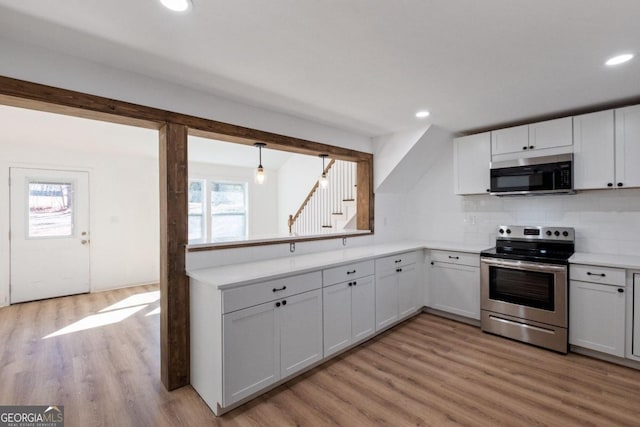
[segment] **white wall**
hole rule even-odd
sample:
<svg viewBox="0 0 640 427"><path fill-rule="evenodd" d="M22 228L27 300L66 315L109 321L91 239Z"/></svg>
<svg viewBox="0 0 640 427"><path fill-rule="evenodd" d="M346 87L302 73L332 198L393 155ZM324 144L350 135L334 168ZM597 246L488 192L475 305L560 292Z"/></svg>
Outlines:
<svg viewBox="0 0 640 427"><path fill-rule="evenodd" d="M318 179L322 168L322 160L316 157L299 155L292 155L291 158L282 165L278 172L278 191L279 197L278 202L279 234L288 234L288 216L295 214L313 186Z"/></svg>
<svg viewBox="0 0 640 427"><path fill-rule="evenodd" d="M447 141L434 148L434 153L440 160L422 178L408 194L407 202L408 222L418 238L427 239L485 244L489 247L494 245L497 226L501 224L567 226L576 228L576 251L618 254L640 254L640 189L597 190L580 192L574 195L521 197L498 197L486 195L468 196L457 196L453 194L453 152L452 141Z"/></svg>
<svg viewBox="0 0 640 427"><path fill-rule="evenodd" d="M140 141L113 139L110 147L95 147L92 140L86 140L83 147L74 149L65 142L67 135L59 132L49 132L48 138L37 141L33 141L16 133L1 132L0 137L0 183L0 197L2 209L0 209L0 247L0 306L9 303L9 284L10 246L7 238L10 224L8 203L9 193L8 179L10 166L81 169L89 171L90 187L91 287L93 291L144 283L157 283L159 276L159 186L158 157L148 153L157 153L157 143L145 150L130 149ZM157 131L139 130L152 135L152 139L157 141ZM34 121L32 126L37 127L39 122Z"/></svg>
<svg viewBox="0 0 640 427"><path fill-rule="evenodd" d="M416 143L423 136L430 126L427 125L416 129L377 137L372 139L374 146L374 168L375 172L374 179L374 191L377 191L382 184L394 170Z"/></svg>
<svg viewBox="0 0 640 427"><path fill-rule="evenodd" d="M190 179L204 179L208 181L215 180L244 182L248 183L249 238L260 238L260 236L272 236L278 233L278 224L280 219L278 215L278 172L265 168L266 179L262 185L254 184L254 169L250 168L209 164L190 161L188 165Z"/></svg>

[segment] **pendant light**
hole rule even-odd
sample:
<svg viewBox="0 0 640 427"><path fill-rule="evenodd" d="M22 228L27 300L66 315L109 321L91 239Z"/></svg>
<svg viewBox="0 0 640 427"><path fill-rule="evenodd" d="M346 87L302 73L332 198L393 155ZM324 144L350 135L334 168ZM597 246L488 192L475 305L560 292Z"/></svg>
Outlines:
<svg viewBox="0 0 640 427"><path fill-rule="evenodd" d="M323 189L326 189L328 185L328 180L325 171L325 160L328 156L328 154L321 154L318 156L322 158L322 170L321 175L318 182L320 187Z"/></svg>
<svg viewBox="0 0 640 427"><path fill-rule="evenodd" d="M255 172L255 176L254 177L255 183L259 184L263 184L265 180L265 178L264 169L262 165L261 154L261 149L267 145L264 143L256 143L253 145L259 148L259 164Z"/></svg>

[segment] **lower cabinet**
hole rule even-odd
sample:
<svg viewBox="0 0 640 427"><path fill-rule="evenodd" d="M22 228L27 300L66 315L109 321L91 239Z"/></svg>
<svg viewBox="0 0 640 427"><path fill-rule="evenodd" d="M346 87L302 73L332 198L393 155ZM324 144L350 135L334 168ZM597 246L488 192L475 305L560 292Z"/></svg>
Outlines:
<svg viewBox="0 0 640 427"><path fill-rule="evenodd" d="M570 284L569 331L569 343L578 346L621 357L625 357L625 314L626 294L625 287L607 284L593 283L571 280Z"/></svg>
<svg viewBox="0 0 640 427"><path fill-rule="evenodd" d="M244 398L322 359L323 355L322 318L322 291L318 289L223 315L223 405L227 406Z"/></svg>
<svg viewBox="0 0 640 427"><path fill-rule="evenodd" d="M633 312L632 339L632 354L637 357L640 357L640 274L634 274L634 289Z"/></svg>
<svg viewBox="0 0 640 427"><path fill-rule="evenodd" d="M392 324L415 313L422 307L420 290L416 267L417 254L414 252L376 260L375 296L376 306L375 314L376 332Z"/></svg>
<svg viewBox="0 0 640 427"><path fill-rule="evenodd" d="M374 275L363 278L330 286L323 289L324 357L330 355L367 338L375 332L375 284Z"/></svg>
<svg viewBox="0 0 640 427"><path fill-rule="evenodd" d="M433 251L430 274L429 303L432 308L453 314L478 320L480 319L480 283L479 256L474 254L467 254L452 252Z"/></svg>

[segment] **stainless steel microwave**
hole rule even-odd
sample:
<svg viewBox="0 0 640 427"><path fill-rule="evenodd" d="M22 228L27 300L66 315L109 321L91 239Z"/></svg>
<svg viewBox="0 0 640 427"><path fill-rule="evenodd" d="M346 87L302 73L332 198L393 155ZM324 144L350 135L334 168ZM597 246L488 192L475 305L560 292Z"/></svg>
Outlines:
<svg viewBox="0 0 640 427"><path fill-rule="evenodd" d="M573 154L568 154L511 160L496 162L491 162L490 171L490 194L499 196L514 195L559 194L569 194L574 193L573 186Z"/></svg>

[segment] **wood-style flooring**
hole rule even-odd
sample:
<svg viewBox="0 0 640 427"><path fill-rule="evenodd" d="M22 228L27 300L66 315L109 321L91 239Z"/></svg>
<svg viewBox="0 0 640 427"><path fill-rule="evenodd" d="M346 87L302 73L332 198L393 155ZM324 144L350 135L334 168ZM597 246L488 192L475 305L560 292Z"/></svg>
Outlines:
<svg viewBox="0 0 640 427"><path fill-rule="evenodd" d="M423 313L405 323L217 419L190 386L168 393L159 380L159 328L157 286L143 286L87 295L60 298L0 308L0 404L64 404L66 426L318 426L329 425L352 426L466 425L489 426L610 426L617 425L640 426L640 372L575 354L565 356L483 333L477 328Z"/></svg>

